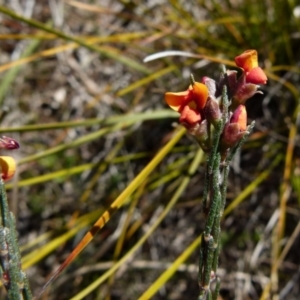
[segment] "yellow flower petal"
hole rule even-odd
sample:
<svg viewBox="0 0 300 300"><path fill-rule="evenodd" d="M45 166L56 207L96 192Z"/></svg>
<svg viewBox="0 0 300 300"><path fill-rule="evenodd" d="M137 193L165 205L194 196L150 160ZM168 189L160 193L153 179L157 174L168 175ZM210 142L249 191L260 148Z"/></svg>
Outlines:
<svg viewBox="0 0 300 300"><path fill-rule="evenodd" d="M197 104L200 109L204 108L206 104L208 96L208 88L203 83L195 82L192 88L193 89L193 93L195 98L194 100L195 100Z"/></svg>
<svg viewBox="0 0 300 300"><path fill-rule="evenodd" d="M16 169L16 163L14 159L12 157L8 156L0 156L0 162L1 172L1 176L4 181L6 181L11 179L15 173Z"/></svg>
<svg viewBox="0 0 300 300"><path fill-rule="evenodd" d="M254 68L258 66L258 58L257 51L255 50L247 50L240 55L236 57L235 58L235 62L237 66L243 69L244 69L245 72L249 72L250 71Z"/></svg>
<svg viewBox="0 0 300 300"><path fill-rule="evenodd" d="M176 93L168 92L165 95L165 99L166 103L174 110L178 112L182 104L184 104L187 96L189 94L189 90L185 91Z"/></svg>

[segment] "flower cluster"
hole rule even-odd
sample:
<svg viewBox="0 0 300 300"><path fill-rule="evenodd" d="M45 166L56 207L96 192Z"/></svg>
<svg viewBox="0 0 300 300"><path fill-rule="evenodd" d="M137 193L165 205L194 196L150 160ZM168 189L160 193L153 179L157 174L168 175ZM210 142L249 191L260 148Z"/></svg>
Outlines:
<svg viewBox="0 0 300 300"><path fill-rule="evenodd" d="M201 83L193 80L187 91L174 93L172 92L165 93L165 99L168 105L174 110L180 113L179 122L188 129L188 130L197 140L204 151L210 152L212 140L211 135L211 124L215 127L222 122L224 122L224 112L222 100L222 92L225 85L230 99L228 114L225 118L224 126L220 142L221 152L224 153L235 145L243 137L247 130L247 114L245 106L245 102L256 93L261 93L258 89L260 84L266 84L267 78L264 72L258 65L257 50L248 50L235 58L236 65L241 69L242 73L237 79L237 71L231 70L227 70L225 76L222 77L218 83L208 77L203 77Z"/></svg>
<svg viewBox="0 0 300 300"><path fill-rule="evenodd" d="M14 159L12 157L8 156L0 156L1 177L4 181L6 181L12 178L15 172L16 168L16 163ZM0 139L0 149L12 150L20 148L19 147L19 145L14 139L4 136Z"/></svg>

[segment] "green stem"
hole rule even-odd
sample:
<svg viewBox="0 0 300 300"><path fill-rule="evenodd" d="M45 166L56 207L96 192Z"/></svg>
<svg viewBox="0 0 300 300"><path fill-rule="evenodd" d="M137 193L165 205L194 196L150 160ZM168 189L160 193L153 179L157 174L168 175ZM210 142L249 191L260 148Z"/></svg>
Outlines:
<svg viewBox="0 0 300 300"><path fill-rule="evenodd" d="M219 295L220 287L220 280L218 277L216 281L216 286L212 296L212 300L217 300Z"/></svg>
<svg viewBox="0 0 300 300"><path fill-rule="evenodd" d="M200 248L199 257L198 274L198 282L201 289L202 286L203 276L204 260L205 246L206 244L204 240L204 233L202 233L201 243Z"/></svg>
<svg viewBox="0 0 300 300"><path fill-rule="evenodd" d="M205 210L207 209L210 204L210 199L211 184L212 178L214 171L214 166L216 158L216 154L219 146L219 142L221 134L223 130L224 126L223 122L219 122L216 126L216 130L214 135L213 144L210 154L207 160L207 165L205 175L205 183L203 195L203 205Z"/></svg>
<svg viewBox="0 0 300 300"><path fill-rule="evenodd" d="M220 215L222 215L226 204L227 190L227 186L228 178L230 167L229 163L227 163L224 168L223 171L223 182L221 188L221 200L220 211Z"/></svg>
<svg viewBox="0 0 300 300"><path fill-rule="evenodd" d="M17 238L17 234L15 224L15 220L12 214L9 210L6 193L3 181L4 180L0 179L0 198L1 214L0 237L0 250L1 270L2 280L7 290L9 300L19 300L21 299L28 300L32 299L32 297L27 278L25 274L21 268L21 258Z"/></svg>
<svg viewBox="0 0 300 300"><path fill-rule="evenodd" d="M9 210L7 201L6 192L4 186L3 180L1 178L0 180L0 185L1 193L0 191L1 196L0 203L1 209L1 213L2 223L3 227L8 227L9 229L10 225L9 214Z"/></svg>
<svg viewBox="0 0 300 300"><path fill-rule="evenodd" d="M212 197L206 223L204 232L205 238L208 238L211 233L213 225L215 221L216 215L218 213L218 209L220 205L221 197L219 183L219 179L220 175L219 170L220 162L221 158L219 152L216 156L213 167L212 178L212 192L211 190Z"/></svg>
<svg viewBox="0 0 300 300"><path fill-rule="evenodd" d="M209 203L208 198L209 192L211 189L211 178L213 171L213 167L216 156L217 151L218 151L220 139L222 133L225 125L228 119L228 106L229 102L227 94L227 88L228 87L224 86L222 92L222 105L223 109L222 114L222 119L215 125L215 129L212 147L210 154L207 161L207 169L205 173L205 180L203 196L203 206L205 210L208 208ZM225 72L225 67L223 67L223 72ZM208 132L211 133L210 129ZM210 124L207 125L210 126Z"/></svg>
<svg viewBox="0 0 300 300"><path fill-rule="evenodd" d="M217 271L219 258L220 248L220 235L219 235L216 241L215 240L214 256L213 255L212 269L214 272L216 276ZM218 232L220 233L220 231Z"/></svg>

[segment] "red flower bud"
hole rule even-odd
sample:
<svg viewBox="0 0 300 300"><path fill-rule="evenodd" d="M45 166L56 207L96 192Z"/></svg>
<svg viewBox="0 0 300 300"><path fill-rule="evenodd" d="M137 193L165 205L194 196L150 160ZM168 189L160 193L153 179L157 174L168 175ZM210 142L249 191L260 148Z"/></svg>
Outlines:
<svg viewBox="0 0 300 300"><path fill-rule="evenodd" d="M198 122L197 125L190 129L189 131L191 135L195 136L196 139L200 142L204 142L208 139L207 120L204 119L200 124Z"/></svg>
<svg viewBox="0 0 300 300"><path fill-rule="evenodd" d="M226 148L226 149L229 148L233 147L242 136L241 135L238 124L236 123L230 124L232 123L227 123L224 128L222 139L222 146Z"/></svg>
<svg viewBox="0 0 300 300"><path fill-rule="evenodd" d="M215 97L216 95L216 93L217 89L215 80L214 80L210 78L205 76L205 77L202 78L202 83L207 87L208 91L208 95L211 97Z"/></svg>
<svg viewBox="0 0 300 300"><path fill-rule="evenodd" d="M200 124L198 123L193 127L189 128L189 133L194 136L197 141L204 152L208 153L211 147L210 143L208 142L212 141L209 139L208 132L208 126L207 121L205 118Z"/></svg>
<svg viewBox="0 0 300 300"><path fill-rule="evenodd" d="M227 77L227 79L229 90L231 93L235 91L236 90L237 80L237 71L233 70L228 70L226 71Z"/></svg>
<svg viewBox="0 0 300 300"><path fill-rule="evenodd" d="M250 98L257 93L261 93L262 92L258 91L259 86L255 84L251 83L245 83L245 77L243 74L242 76L237 83L235 92L234 93L233 98L233 102L234 106L241 104L245 104L246 101Z"/></svg>
<svg viewBox="0 0 300 300"><path fill-rule="evenodd" d="M222 117L222 113L220 109L218 101L210 97L209 96L207 103L205 107L205 115L208 120L209 121L213 124L215 125L219 122Z"/></svg>
<svg viewBox="0 0 300 300"><path fill-rule="evenodd" d="M230 124L237 123L239 126L240 131L245 131L247 127L247 114L246 109L244 105L239 105L235 111L234 112L230 120Z"/></svg>
<svg viewBox="0 0 300 300"><path fill-rule="evenodd" d="M234 112L230 120L230 122L225 125L221 141L222 145L222 146L225 150L234 146L244 135L246 131L247 127L247 116L246 109L244 105L239 105L235 111Z"/></svg>

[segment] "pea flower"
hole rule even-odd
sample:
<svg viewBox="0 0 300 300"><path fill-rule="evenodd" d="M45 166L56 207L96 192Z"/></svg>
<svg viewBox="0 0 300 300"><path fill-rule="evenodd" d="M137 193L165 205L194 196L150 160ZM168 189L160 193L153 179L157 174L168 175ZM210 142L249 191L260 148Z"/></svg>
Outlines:
<svg viewBox="0 0 300 300"><path fill-rule="evenodd" d="M245 73L246 77L246 83L259 84L266 84L267 80L267 77L263 70L258 66L258 58L257 51L255 50L247 50L235 58L235 62L238 67L242 68Z"/></svg>
<svg viewBox="0 0 300 300"><path fill-rule="evenodd" d="M247 114L245 106L245 102L251 97L257 93L261 93L259 90L259 84L266 84L267 80L266 74L258 65L258 58L256 50L247 50L235 58L236 65L243 71L238 77L239 72L235 70L224 70L225 74L221 75L218 82L206 76L203 77L201 82L195 82L191 74L191 79L192 83L186 91L178 92L167 92L165 95L165 100L169 106L180 114L179 121L197 141L201 148L208 154L212 148L214 140L213 136L217 131L220 142L219 147L223 160L227 154L243 137L247 132ZM223 99L224 93L228 95Z"/></svg>
<svg viewBox="0 0 300 300"><path fill-rule="evenodd" d="M244 104L250 98L257 93L262 93L258 89L260 84L266 84L267 80L266 74L264 72L258 65L258 58L256 50L247 50L235 58L236 65L242 69L243 73L237 81L235 71L229 71L228 75L229 81L229 86L231 87L233 98L233 107L236 107L240 104Z"/></svg>
<svg viewBox="0 0 300 300"><path fill-rule="evenodd" d="M188 128L193 128L196 124L200 124L204 118L204 114L203 110L206 104L208 96L208 90L206 86L202 83L194 82L195 83L189 86L188 90L181 92L176 93L170 92L165 93L165 100L170 107L174 110L180 113L180 117L179 122Z"/></svg>
<svg viewBox="0 0 300 300"><path fill-rule="evenodd" d="M1 178L5 181L6 181L12 178L15 173L16 167L16 163L14 159L12 157L8 156L0 156L0 158ZM0 149L12 150L20 148L19 147L19 145L14 139L4 136L0 139Z"/></svg>

